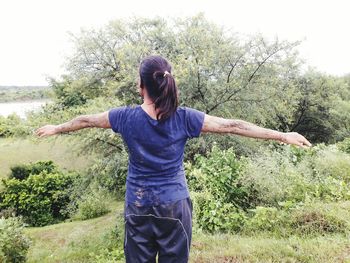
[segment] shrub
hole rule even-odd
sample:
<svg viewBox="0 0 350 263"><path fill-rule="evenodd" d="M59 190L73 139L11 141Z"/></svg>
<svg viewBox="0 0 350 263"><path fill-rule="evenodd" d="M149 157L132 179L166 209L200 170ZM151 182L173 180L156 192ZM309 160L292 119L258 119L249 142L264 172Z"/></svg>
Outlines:
<svg viewBox="0 0 350 263"><path fill-rule="evenodd" d="M330 201L343 200L348 200L350 197L350 188L349 184L350 174L350 156L341 152L334 147L322 145L309 150L296 149L288 146L277 150L271 149L264 149L257 155L250 158L241 176L241 182L246 189L250 189L250 199L253 203L253 206L278 206L278 203L287 201L296 202L303 202L310 199Z"/></svg>
<svg viewBox="0 0 350 263"><path fill-rule="evenodd" d="M209 152L207 157L196 155L194 164L186 164L189 187L192 191L201 191L205 189L207 191L212 195L215 200L219 200L223 203L231 203L240 208L245 208L250 206L248 198L249 189L240 183L240 177L245 165L245 159L239 159L236 157L232 148L222 151L217 147L213 147L211 151Z"/></svg>
<svg viewBox="0 0 350 263"><path fill-rule="evenodd" d="M214 198L210 194L206 193L198 194L192 194L192 198L194 202L194 211L195 213L194 220L198 227L205 231L212 233L220 231L221 232L238 232L243 226L246 219L245 213L241 210L237 208L232 204L221 201Z"/></svg>
<svg viewBox="0 0 350 263"><path fill-rule="evenodd" d="M338 149L335 145L331 145L325 149L318 152L314 159L314 168L320 176L324 178L331 177L336 179L345 181L346 183L350 183L350 155L338 150Z"/></svg>
<svg viewBox="0 0 350 263"><path fill-rule="evenodd" d="M9 176L9 178L14 178L19 180L23 180L27 178L31 174L40 174L40 173L45 171L48 173L53 173L58 171L58 167L53 161L49 160L50 161L39 161L35 163L29 164L22 164L13 166L10 168L11 172Z"/></svg>
<svg viewBox="0 0 350 263"><path fill-rule="evenodd" d="M107 190L100 187L90 187L87 192L83 195L77 203L77 210L74 216L75 218L83 220L89 219L101 216L111 211L110 210L108 205L111 198Z"/></svg>
<svg viewBox="0 0 350 263"><path fill-rule="evenodd" d="M295 210L291 214L291 228L294 229L296 234L303 235L310 235L332 233L344 233L350 230L348 219L349 215L348 210L349 207L342 207L334 203L329 204L315 203L317 204L312 204L301 207Z"/></svg>
<svg viewBox="0 0 350 263"><path fill-rule="evenodd" d="M97 161L88 169L86 177L91 183L96 183L102 187L108 189L110 192L114 191L119 197L123 199L125 195L125 189L127 170L128 157L126 153L122 152L123 153L118 153L114 154L114 158L101 158Z"/></svg>
<svg viewBox="0 0 350 263"><path fill-rule="evenodd" d="M6 219L4 218L0 218L0 262L25 262L27 253L30 243L29 239L23 234L23 226L22 221L15 217L11 217Z"/></svg>
<svg viewBox="0 0 350 263"><path fill-rule="evenodd" d="M54 223L64 219L68 216L62 212L70 201L69 188L79 175L72 173L68 174L56 173L50 174L46 172L41 173L36 175L31 175L25 180L11 179L3 180L4 189L0 194L0 209L14 208L17 214L23 216L24 221L30 225L35 226L41 226Z"/></svg>
<svg viewBox="0 0 350 263"><path fill-rule="evenodd" d="M267 231L281 235L289 235L293 232L303 234L333 232L342 232L346 227L343 220L339 220L325 211L315 211L310 208L293 210L300 204L322 201L330 202L348 200L350 199L350 156L333 146L320 145L308 150L300 149L293 147L264 147L256 155L249 158L237 159L231 149L222 151L215 147L208 153L208 157L200 156L195 156L195 163L185 163L188 184L195 199L195 213L194 220L201 229L213 232L217 231L232 232L242 231L247 232Z"/></svg>
<svg viewBox="0 0 350 263"><path fill-rule="evenodd" d="M338 148L342 151L346 153L350 154L350 138L347 138L337 144Z"/></svg>
<svg viewBox="0 0 350 263"><path fill-rule="evenodd" d="M12 114L6 117L0 116L0 137L23 136L29 134L29 129L24 125L24 121L16 114Z"/></svg>
<svg viewBox="0 0 350 263"><path fill-rule="evenodd" d="M15 217L16 215L16 210L12 207L11 207L4 209L0 210L0 218L6 218L4 219L11 217Z"/></svg>
<svg viewBox="0 0 350 263"><path fill-rule="evenodd" d="M244 233L265 232L269 232L274 233L279 235L284 232L285 228L289 228L290 222L290 217L288 216L286 211L279 209L275 207L263 207L259 206L251 210L253 215L246 222L244 229Z"/></svg>
<svg viewBox="0 0 350 263"><path fill-rule="evenodd" d="M332 203L327 204L323 203L297 204L291 205L290 202L288 206L274 207L258 207L250 211L251 215L246 221L245 225L242 229L242 232L246 234L250 234L262 232L284 237L293 235L306 236L331 233L345 233L349 231L350 227L347 221L349 216L349 203L342 204Z"/></svg>

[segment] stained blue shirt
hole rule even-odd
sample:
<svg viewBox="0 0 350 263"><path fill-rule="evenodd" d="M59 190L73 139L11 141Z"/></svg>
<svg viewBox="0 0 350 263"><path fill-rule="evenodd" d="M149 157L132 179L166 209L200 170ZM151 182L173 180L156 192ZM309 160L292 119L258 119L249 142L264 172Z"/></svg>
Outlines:
<svg viewBox="0 0 350 263"><path fill-rule="evenodd" d="M199 111L188 107L178 107L176 112L167 119L163 121L158 121L152 118L139 106L133 107L127 106L110 109L108 115L110 124L113 131L120 134L128 148L129 159L125 198L127 203L131 203L140 206L151 206L171 202L189 197L189 193L187 185L183 163L185 145L187 140L199 136L204 122L204 112Z"/></svg>

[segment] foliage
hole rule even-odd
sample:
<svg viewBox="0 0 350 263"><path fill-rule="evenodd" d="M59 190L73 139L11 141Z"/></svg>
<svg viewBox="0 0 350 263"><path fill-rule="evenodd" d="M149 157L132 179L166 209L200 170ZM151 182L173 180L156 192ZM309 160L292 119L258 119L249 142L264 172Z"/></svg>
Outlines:
<svg viewBox="0 0 350 263"><path fill-rule="evenodd" d="M53 161L49 160L50 161L39 161L34 163L28 164L21 164L13 166L10 168L11 172L9 176L9 178L14 178L19 180L23 180L28 178L29 175L33 174L39 174L45 171L48 173L54 173L58 171L58 167Z"/></svg>
<svg viewBox="0 0 350 263"><path fill-rule="evenodd" d="M345 232L349 230L346 219L337 217L338 213L334 213L320 207L316 209L314 205L320 202L340 202L350 199L350 155L339 150L333 145L328 146L320 145L307 150L295 147L270 145L269 147L262 147L256 155L248 158L236 158L232 149L219 151L218 147L214 147L207 157L197 156L194 163L186 162L186 168L188 183L195 201L195 220L200 229L211 232L238 232L249 233L263 231L282 236L294 234L307 235L318 233Z"/></svg>
<svg viewBox="0 0 350 263"><path fill-rule="evenodd" d="M350 154L350 138L347 138L337 144L338 148L342 151L347 153Z"/></svg>
<svg viewBox="0 0 350 263"><path fill-rule="evenodd" d="M35 226L41 226L54 223L64 219L68 216L67 215L64 210L70 201L70 187L73 183L77 179L78 175L74 173L68 173L64 174L58 171L49 172L45 170L38 174L31 174L25 179L20 180L15 178L7 179L3 180L4 189L0 193L0 208L3 209L11 208L15 209L17 215L21 215L27 224Z"/></svg>
<svg viewBox="0 0 350 263"><path fill-rule="evenodd" d="M260 205L275 206L284 201L298 202L306 200L323 200L327 201L348 200L350 191L348 184L350 164L350 156L342 152L331 146L324 146L320 145L308 150L296 149L290 146L281 148L279 150L262 148L260 152L248 162L247 168L241 178L242 184L249 188L254 189L254 198L251 199L255 205Z"/></svg>
<svg viewBox="0 0 350 263"><path fill-rule="evenodd" d="M247 220L243 230L244 234L262 233L260 232L269 233L281 237L285 237L293 235L307 236L314 235L332 233L346 233L350 230L350 226L347 218L349 215L348 209L349 203L344 203L340 206L333 203L329 204L316 202L317 203L299 204L286 203L279 208L273 207L257 207L251 210L252 216Z"/></svg>
<svg viewBox="0 0 350 263"><path fill-rule="evenodd" d="M89 189L83 194L77 202L77 210L74 218L78 219L83 220L89 219L101 216L109 212L110 212L109 205L108 207L111 197L106 189L99 188L95 186L95 187L90 185Z"/></svg>
<svg viewBox="0 0 350 263"><path fill-rule="evenodd" d="M309 71L297 79L298 91L300 94L298 105L292 109L294 116L293 122L288 122L281 118L281 129L299 132L314 142L334 142L349 135L349 128L347 124L350 120L349 118L350 102L350 92L349 85L340 78L329 76L311 71Z"/></svg>
<svg viewBox="0 0 350 263"><path fill-rule="evenodd" d="M212 195L206 192L207 193L192 193L192 197L194 201L194 217L196 225L202 230L207 231L211 233L220 232L236 232L240 231L245 223L246 217L245 213L241 210L236 207L231 203L225 203L224 201L215 199Z"/></svg>
<svg viewBox="0 0 350 263"><path fill-rule="evenodd" d="M217 147L213 147L206 157L200 155L196 155L194 164L188 163L186 165L189 184L189 188L194 191L200 192L205 190L209 192L215 200L220 200L225 203L231 203L240 208L245 208L249 207L248 190L239 182L239 178L244 168L245 160L236 158L233 149L223 150L222 151Z"/></svg>
<svg viewBox="0 0 350 263"><path fill-rule="evenodd" d="M248 189L241 185L239 181L240 176L244 168L245 163L245 159L237 159L232 149L225 150L221 151L218 147L215 147L209 152L207 157L196 155L194 164L186 163L186 171L189 188L193 191L195 212L195 219L198 226L204 230L212 232L221 231L238 231L244 223L245 217L244 209L250 206L248 198Z"/></svg>
<svg viewBox="0 0 350 263"><path fill-rule="evenodd" d="M4 86L0 86L0 102L26 101L33 100L46 99L52 96L52 92L48 87L42 86L8 86L10 87Z"/></svg>
<svg viewBox="0 0 350 263"><path fill-rule="evenodd" d="M58 103L64 108L84 105L88 100L99 96L102 91L102 86L99 80L92 81L85 79L80 79L76 80L72 79L67 76L64 76L64 80L60 82L53 79L49 80L51 81L50 85L55 93L55 97Z"/></svg>
<svg viewBox="0 0 350 263"><path fill-rule="evenodd" d="M30 241L23 233L23 225L22 221L18 218L14 217L10 217L6 219L4 218L0 218L0 262L8 263L15 262L26 262L27 256L27 252L30 245Z"/></svg>
<svg viewBox="0 0 350 263"><path fill-rule="evenodd" d="M22 136L30 134L29 133L29 132L25 125L23 120L16 114L14 113L6 117L2 116L0 116L0 137Z"/></svg>

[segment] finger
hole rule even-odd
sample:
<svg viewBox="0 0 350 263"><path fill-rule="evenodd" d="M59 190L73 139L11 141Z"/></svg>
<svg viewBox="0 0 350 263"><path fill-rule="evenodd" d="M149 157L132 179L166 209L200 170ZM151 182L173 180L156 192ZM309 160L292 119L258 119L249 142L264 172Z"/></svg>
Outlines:
<svg viewBox="0 0 350 263"><path fill-rule="evenodd" d="M45 135L45 131L40 131L38 134L39 137L43 137Z"/></svg>
<svg viewBox="0 0 350 263"><path fill-rule="evenodd" d="M35 132L37 134L39 134L42 130L42 128L38 128Z"/></svg>
<svg viewBox="0 0 350 263"><path fill-rule="evenodd" d="M313 145L303 136L301 134L300 137L299 141L300 141L304 144L310 147Z"/></svg>
<svg viewBox="0 0 350 263"><path fill-rule="evenodd" d="M303 143L301 146L303 149L308 149L310 147L305 145Z"/></svg>
<svg viewBox="0 0 350 263"><path fill-rule="evenodd" d="M41 133L39 137L42 138L47 136L47 134L45 133Z"/></svg>
<svg viewBox="0 0 350 263"><path fill-rule="evenodd" d="M305 144L310 147L313 145L308 141L308 140L304 138L304 144Z"/></svg>
<svg viewBox="0 0 350 263"><path fill-rule="evenodd" d="M299 146L300 146L305 149L308 149L310 146L309 145L305 143L305 141L301 142Z"/></svg>

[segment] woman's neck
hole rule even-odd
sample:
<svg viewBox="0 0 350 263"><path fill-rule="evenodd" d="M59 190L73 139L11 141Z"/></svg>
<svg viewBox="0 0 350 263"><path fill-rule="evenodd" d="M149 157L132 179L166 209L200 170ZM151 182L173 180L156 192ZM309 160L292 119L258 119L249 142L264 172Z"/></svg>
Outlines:
<svg viewBox="0 0 350 263"><path fill-rule="evenodd" d="M143 104L141 104L142 109L152 118L155 119L157 119L157 112L158 112L155 108L155 104L153 102L144 100Z"/></svg>

